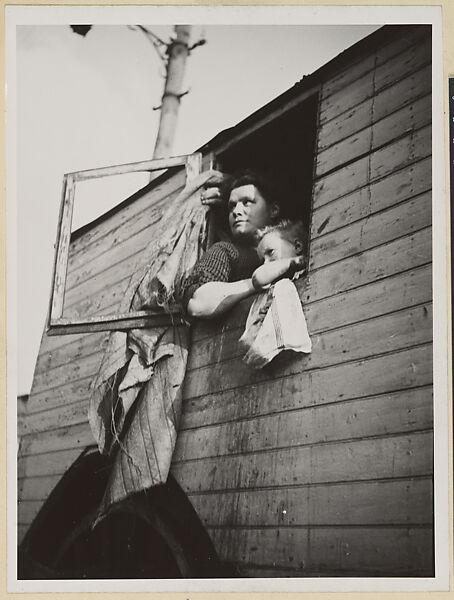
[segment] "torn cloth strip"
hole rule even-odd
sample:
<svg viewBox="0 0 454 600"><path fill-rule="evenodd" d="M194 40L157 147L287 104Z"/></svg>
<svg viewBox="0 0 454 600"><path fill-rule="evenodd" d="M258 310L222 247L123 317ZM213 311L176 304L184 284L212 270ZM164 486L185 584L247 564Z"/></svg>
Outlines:
<svg viewBox="0 0 454 600"><path fill-rule="evenodd" d="M276 355L284 350L292 350L298 352L311 353L312 346L302 306L297 290L293 282L286 278L278 281L254 299L249 311L244 332L239 341L240 346L245 352L243 359L245 363L256 368L261 368L271 361Z"/></svg>
<svg viewBox="0 0 454 600"><path fill-rule="evenodd" d="M100 507L99 516L106 512L111 504L133 493L166 481L175 444L181 407L182 388L187 360L189 331L185 325L130 330L127 334L119 331L111 332L100 368L92 385L89 409L89 422L100 451L113 457L113 465L106 491ZM198 193L189 193L185 189L169 205L157 227L153 229L153 240L142 253L139 267L132 275L119 311L154 309L172 304L178 294L178 284L199 258L206 230L206 208L201 205Z"/></svg>

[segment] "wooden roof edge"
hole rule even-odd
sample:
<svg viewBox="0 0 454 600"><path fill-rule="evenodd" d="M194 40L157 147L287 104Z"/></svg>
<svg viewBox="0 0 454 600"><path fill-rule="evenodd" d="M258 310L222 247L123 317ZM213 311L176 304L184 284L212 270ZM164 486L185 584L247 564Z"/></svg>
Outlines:
<svg viewBox="0 0 454 600"><path fill-rule="evenodd" d="M398 35L402 36L404 30L409 30L414 27L425 26L418 24L393 24L383 26L346 49L312 73L304 76L291 87L232 127L223 130L195 151L206 154L219 146L223 145L232 137L241 131L246 130L282 105L307 92L312 88L316 88L331 70L339 70L343 65L347 65L356 58L359 60L385 42L391 41ZM133 202L144 193L171 175L170 169L121 202L92 221L73 231L71 235L71 241L78 238L92 228Z"/></svg>

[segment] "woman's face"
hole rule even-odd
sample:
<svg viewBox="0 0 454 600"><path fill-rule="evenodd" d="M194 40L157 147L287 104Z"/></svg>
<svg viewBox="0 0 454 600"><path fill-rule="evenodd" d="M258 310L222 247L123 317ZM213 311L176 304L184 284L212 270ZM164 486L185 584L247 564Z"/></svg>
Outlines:
<svg viewBox="0 0 454 600"><path fill-rule="evenodd" d="M256 187L252 184L248 184L233 189L230 194L228 205L229 217L229 224L233 237L249 238L253 239L254 235L257 230L270 224L272 220L278 213L278 206L267 203Z"/></svg>

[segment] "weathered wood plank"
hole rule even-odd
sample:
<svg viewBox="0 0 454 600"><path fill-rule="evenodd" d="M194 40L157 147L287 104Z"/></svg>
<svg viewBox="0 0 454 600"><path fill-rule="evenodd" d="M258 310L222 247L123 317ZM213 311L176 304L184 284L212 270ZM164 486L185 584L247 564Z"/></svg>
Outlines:
<svg viewBox="0 0 454 600"><path fill-rule="evenodd" d="M131 260L130 264L124 265L124 272L122 277L117 280L114 269L110 270L106 277L102 277L102 284L98 286L98 278L95 278L90 285L82 285L72 290L68 295L68 303L65 304L64 313L65 318L81 318L85 316L97 316L118 313L125 294L128 288L131 276L137 264L136 260ZM130 272L126 272L128 267L132 269Z"/></svg>
<svg viewBox="0 0 454 600"><path fill-rule="evenodd" d="M53 429L79 424L86 423L88 419L88 395L85 391L85 396L80 400L74 401L70 403L64 401L57 406L38 412L29 415L24 424L24 434L34 433L46 431Z"/></svg>
<svg viewBox="0 0 454 600"><path fill-rule="evenodd" d="M354 439L432 428L432 390L427 387L376 397L313 407L261 416L257 415L249 419L193 429L180 432L173 458L175 462L241 453L288 447L295 445L307 445L341 440Z"/></svg>
<svg viewBox="0 0 454 600"><path fill-rule="evenodd" d="M162 214L160 210L154 209L153 213L149 215L145 214L140 222L136 221L130 224L130 228L125 232L121 232L123 236L115 235L110 239L107 237L102 239L104 245L100 248L91 246L85 253L79 253L75 256L78 260L77 265L74 260L68 267L68 273L67 288L68 290L86 281L95 276L105 268L107 264L112 265L120 262L130 256L144 249L153 238L154 225L158 223ZM95 249L100 251L95 253Z"/></svg>
<svg viewBox="0 0 454 600"><path fill-rule="evenodd" d="M382 65L367 73L363 76L328 96L322 99L320 114L320 123L324 124L341 113L346 111L359 104L368 98L377 94L380 90L421 69L431 62L431 39L427 39L405 50Z"/></svg>
<svg viewBox="0 0 454 600"><path fill-rule="evenodd" d="M39 432L23 436L21 440L21 446L19 456L20 458L28 455L41 454L52 451L65 450L73 448L79 448L80 453L85 447L95 443L93 435L87 422L72 426L65 426L61 428L43 432Z"/></svg>
<svg viewBox="0 0 454 600"><path fill-rule="evenodd" d="M35 369L35 377L65 364L71 363L97 351L102 353L106 346L109 334L105 332L90 334L78 336L74 336L74 339L64 337L64 342L54 348L49 348L47 342L43 340Z"/></svg>
<svg viewBox="0 0 454 600"><path fill-rule="evenodd" d="M33 477L28 477L19 479L18 486L18 500L20 501L31 500L44 502L63 475L53 475L55 476Z"/></svg>
<svg viewBox="0 0 454 600"><path fill-rule="evenodd" d="M82 312L81 301L89 297L93 298L106 287L110 285L111 303L115 299L120 303L126 290L129 277L141 266L142 249L139 249L137 252L117 264L112 264L109 262L108 266L94 277L72 288L67 290L65 297L64 311L63 315L65 318L69 316L93 316Z"/></svg>
<svg viewBox="0 0 454 600"><path fill-rule="evenodd" d="M359 220L430 190L432 181L431 156L411 165L369 185L359 189L348 195L318 207L313 211L311 227L311 241L319 236Z"/></svg>
<svg viewBox="0 0 454 600"><path fill-rule="evenodd" d="M133 220L129 220L125 225L114 230L113 235L100 238L84 252L78 252L70 263L68 269L68 277L67 286L68 290L94 277L105 268L107 262L110 265L117 264L143 250L153 240L154 234L158 227L163 213L181 189L180 187L175 193L161 200L157 206L154 204Z"/></svg>
<svg viewBox="0 0 454 600"><path fill-rule="evenodd" d="M328 332L312 336L312 354L283 353L261 370L255 370L242 361L242 353L235 342L222 348L215 346L207 358L207 365L200 366L200 361L189 362L185 380L185 389L187 396L194 397L252 384L278 377L291 375L354 360L363 359L376 355L395 351L416 345L432 341L431 305L423 305Z"/></svg>
<svg viewBox="0 0 454 600"><path fill-rule="evenodd" d="M77 447L65 450L54 451L42 454L31 455L19 458L18 462L21 473L21 477L29 477L48 476L62 474L72 465L81 453L81 449Z"/></svg>
<svg viewBox="0 0 454 600"><path fill-rule="evenodd" d="M293 565L295 570L300 569L308 576L314 573L340 575L345 573L367 576L433 576L432 561L433 551L432 528L382 527L378 528L366 527L356 528L338 527L336 528L303 528L299 529L283 528L243 530L239 529L210 529L209 533L222 560L248 565L277 567Z"/></svg>
<svg viewBox="0 0 454 600"><path fill-rule="evenodd" d="M205 527L231 527L346 525L383 525L390 524L405 525L415 524L427 525L433 522L432 500L433 496L433 485L431 477L422 479L388 480L342 484L321 485L240 491L191 495L190 499Z"/></svg>
<svg viewBox="0 0 454 600"><path fill-rule="evenodd" d="M33 387L34 394L40 393L56 389L63 385L80 380L81 377L86 377L91 375L95 375L98 371L103 357L102 349L91 354L85 355L73 361L58 366L53 369L36 374L34 378ZM32 398L31 406L35 407L36 405Z"/></svg>
<svg viewBox="0 0 454 600"><path fill-rule="evenodd" d="M240 389L232 389L191 399L186 393L181 429L235 420L278 411L282 411L351 399L368 397L432 384L432 346L428 345L417 348L408 349L392 354L335 366L259 383Z"/></svg>
<svg viewBox="0 0 454 600"><path fill-rule="evenodd" d="M249 454L208 458L196 461L173 463L172 471L178 482L187 493L207 491L241 489L250 489L260 487L368 480L372 479L429 476L433 471L432 446L433 441L431 432L423 432L388 437L288 448Z"/></svg>
<svg viewBox="0 0 454 600"><path fill-rule="evenodd" d="M42 506L42 500L24 500L18 502L18 521L23 526L31 524L38 513Z"/></svg>
<svg viewBox="0 0 454 600"><path fill-rule="evenodd" d="M362 253L331 264L311 272L302 283L300 296L304 304L308 302L322 299L384 278L395 274L427 264L431 261L432 243L432 232L430 227L412 234L397 239L387 244L366 251Z"/></svg>
<svg viewBox="0 0 454 600"><path fill-rule="evenodd" d="M391 241L405 235L422 229L432 224L432 195L430 191L426 193L372 215L365 220L357 221L339 230L332 231L311 241L311 255L309 268L314 269L340 260Z"/></svg>
<svg viewBox="0 0 454 600"><path fill-rule="evenodd" d="M397 139L410 131L419 129L431 123L432 113L431 114L432 95L426 95L375 123L362 129L324 150L318 152L316 159L316 177L320 177L363 155L371 152Z"/></svg>
<svg viewBox="0 0 454 600"><path fill-rule="evenodd" d="M404 272L346 292L340 293L305 306L304 310L311 332L315 333L335 327L346 325L366 319L375 317L432 300L432 268L430 264Z"/></svg>
<svg viewBox="0 0 454 600"><path fill-rule="evenodd" d="M431 155L431 125L420 130L414 131L410 134L344 167L340 170L327 175L315 181L313 205L315 209L333 200L346 195L374 181L382 178L419 160Z"/></svg>
<svg viewBox="0 0 454 600"><path fill-rule="evenodd" d="M90 385L93 378L93 374L85 375L84 373L81 379L52 389L34 393L30 394L29 402L33 408L30 412L31 415L36 412L45 412L61 405L66 405L80 401L87 402L90 395Z"/></svg>
<svg viewBox="0 0 454 600"><path fill-rule="evenodd" d="M335 117L319 129L318 138L318 151L320 152L366 127L371 125L425 95L430 94L432 85L431 78L431 64L397 82L361 104Z"/></svg>
<svg viewBox="0 0 454 600"><path fill-rule="evenodd" d="M134 202L129 203L120 210L89 229L72 241L70 251L70 260L74 260L75 254L80 253L85 254L89 246L104 238L107 240L100 243L109 243L117 233L117 229L121 227L126 223L130 221L133 227L141 214L152 206L157 205L168 196L174 193L184 185L185 177L184 169L159 184L154 186L152 190L144 191L140 194Z"/></svg>
<svg viewBox="0 0 454 600"><path fill-rule="evenodd" d="M415 44L420 45L423 39L431 39L430 26L418 26L406 31L404 35L385 44L367 56L359 58L357 62L349 65L337 73L333 73L326 81L323 85L323 97L326 98L336 92L343 89L353 82L374 69L406 51Z"/></svg>

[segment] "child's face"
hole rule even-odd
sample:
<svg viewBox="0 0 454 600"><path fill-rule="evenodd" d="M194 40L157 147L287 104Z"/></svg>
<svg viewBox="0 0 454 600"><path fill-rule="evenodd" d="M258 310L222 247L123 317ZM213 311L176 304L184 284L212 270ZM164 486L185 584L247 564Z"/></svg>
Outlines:
<svg viewBox="0 0 454 600"><path fill-rule="evenodd" d="M294 257L298 255L295 245L291 242L283 237L279 231L271 231L263 236L257 247L257 252L259 256L265 263L281 259Z"/></svg>

